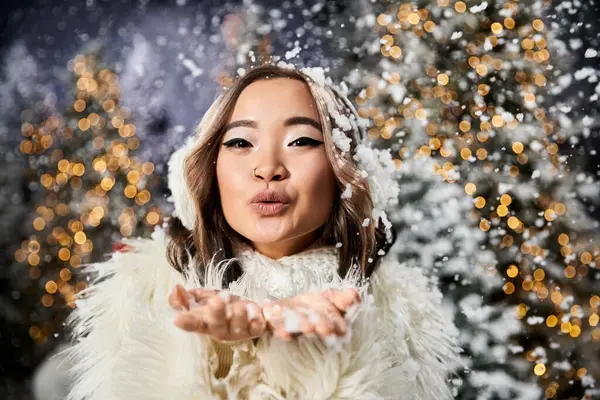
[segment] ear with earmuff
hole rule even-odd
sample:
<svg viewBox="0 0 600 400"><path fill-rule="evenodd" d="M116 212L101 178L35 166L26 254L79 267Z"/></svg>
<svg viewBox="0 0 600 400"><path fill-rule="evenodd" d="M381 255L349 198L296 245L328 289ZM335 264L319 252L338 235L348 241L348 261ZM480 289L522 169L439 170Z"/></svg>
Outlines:
<svg viewBox="0 0 600 400"><path fill-rule="evenodd" d="M185 157L192 151L197 136L193 135L186 139L184 145L172 154L168 163L168 186L171 192L171 195L168 200L174 204L174 210L173 215L179 218L184 227L189 230L193 229L195 218L195 205L185 179L184 164Z"/></svg>

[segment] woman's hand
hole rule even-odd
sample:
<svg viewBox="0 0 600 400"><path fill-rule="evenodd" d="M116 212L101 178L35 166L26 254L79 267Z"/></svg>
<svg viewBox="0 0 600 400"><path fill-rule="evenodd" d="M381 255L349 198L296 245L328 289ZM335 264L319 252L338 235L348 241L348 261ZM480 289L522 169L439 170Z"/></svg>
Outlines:
<svg viewBox="0 0 600 400"><path fill-rule="evenodd" d="M169 296L169 304L174 308L182 312L174 320L175 325L184 330L209 335L217 340L226 341L233 341L250 339L262 336L266 328L266 323L259 305L255 302L243 300L237 296L232 295L225 291L199 288L188 291L182 286L178 284Z"/></svg>
<svg viewBox="0 0 600 400"><path fill-rule="evenodd" d="M332 334L343 336L346 332L346 322L343 317L343 313L352 305L361 301L360 296L354 288L343 291L336 289L330 289L324 292L312 292L289 298L272 301L263 306L263 314L267 322L267 327L277 336L285 340L290 340L293 334L301 333L308 335L316 334L324 338Z"/></svg>

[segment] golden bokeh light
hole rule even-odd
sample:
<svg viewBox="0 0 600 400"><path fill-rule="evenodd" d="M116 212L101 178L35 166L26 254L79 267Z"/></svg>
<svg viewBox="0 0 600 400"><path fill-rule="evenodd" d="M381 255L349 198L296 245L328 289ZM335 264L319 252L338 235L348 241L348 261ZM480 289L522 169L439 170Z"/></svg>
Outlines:
<svg viewBox="0 0 600 400"><path fill-rule="evenodd" d="M467 183L465 186L465 193L469 195L473 195L476 191L476 185L473 183Z"/></svg>
<svg viewBox="0 0 600 400"><path fill-rule="evenodd" d="M544 375L546 371L546 367L543 363L539 363L535 365L534 370L535 375L540 376Z"/></svg>
<svg viewBox="0 0 600 400"><path fill-rule="evenodd" d="M519 269L514 265L510 265L506 272L507 274L510 278L514 278L518 275L519 271Z"/></svg>

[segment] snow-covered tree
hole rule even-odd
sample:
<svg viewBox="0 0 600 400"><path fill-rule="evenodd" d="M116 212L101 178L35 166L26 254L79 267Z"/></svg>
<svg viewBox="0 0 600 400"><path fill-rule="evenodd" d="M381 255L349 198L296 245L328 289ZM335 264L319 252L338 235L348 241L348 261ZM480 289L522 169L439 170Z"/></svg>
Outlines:
<svg viewBox="0 0 600 400"><path fill-rule="evenodd" d="M470 360L458 398L527 398L577 396L592 395L594 382L600 372L594 362L586 362L590 354L598 354L596 267L600 257L598 223L590 218L580 192L596 182L593 177L570 174L567 157L561 155L559 147L574 131L561 129L568 121L558 108L549 113L544 101L559 91L556 82L563 74L553 63L553 46L560 49L560 42L544 22L546 8L542 2L423 2L392 4L380 12L376 19L381 31L378 62L372 62L368 56L362 57L360 78L365 87L356 98L361 114L372 119L371 138L398 152L400 171L415 158L432 159L431 172L471 197L472 208L461 216L486 235L477 235L480 251L494 254L482 263L476 258L468 259L464 270L458 272L453 283L450 278L455 269L450 261L470 247L460 244L444 247L445 237L428 224L431 242L420 243L421 248L443 249L427 256L441 263L437 273L446 292L457 306L456 320L463 334L463 345ZM428 190L422 190L412 203L426 208ZM475 272L486 266L491 269L487 287ZM538 375L539 394L530 383ZM522 320L517 327L511 314ZM422 267L430 264L421 258Z"/></svg>

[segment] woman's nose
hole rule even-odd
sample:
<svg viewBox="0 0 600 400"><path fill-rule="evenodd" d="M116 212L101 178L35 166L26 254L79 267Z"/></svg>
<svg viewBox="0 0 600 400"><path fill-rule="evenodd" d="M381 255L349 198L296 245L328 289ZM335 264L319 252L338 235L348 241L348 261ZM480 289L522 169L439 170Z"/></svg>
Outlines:
<svg viewBox="0 0 600 400"><path fill-rule="evenodd" d="M262 181L277 181L285 179L288 174L283 157L281 146L281 143L276 139L277 135L275 134L269 136L269 140L265 140L259 145L254 154L253 163L253 171L252 171L254 179Z"/></svg>
<svg viewBox="0 0 600 400"><path fill-rule="evenodd" d="M253 175L254 179L261 181L268 181L266 182L275 181L279 181L285 179L287 176L287 169L280 163L268 165L263 164L253 169Z"/></svg>

